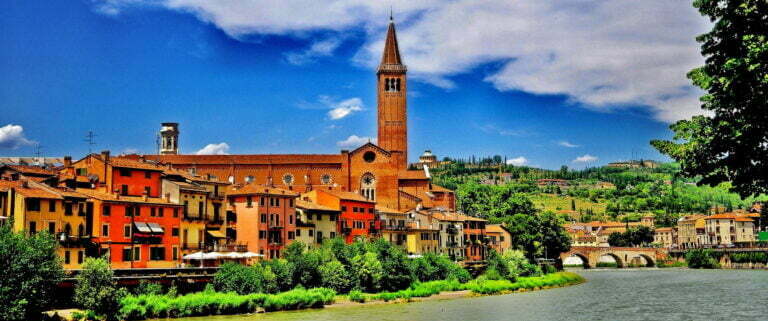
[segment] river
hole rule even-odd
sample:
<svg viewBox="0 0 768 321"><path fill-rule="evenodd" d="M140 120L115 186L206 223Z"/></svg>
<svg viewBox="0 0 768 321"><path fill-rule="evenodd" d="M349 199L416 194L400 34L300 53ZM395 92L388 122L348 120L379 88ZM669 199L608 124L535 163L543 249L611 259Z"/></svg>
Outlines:
<svg viewBox="0 0 768 321"><path fill-rule="evenodd" d="M768 272L749 270L683 270L679 269L619 270L573 270L587 278L588 282L570 287L504 295L427 301L414 303L386 304L336 307L321 309L234 316L222 316L179 319L185 321L213 320L218 321L288 321L297 320L370 321L379 320L394 321L427 320L443 321L466 320L698 320L768 320Z"/></svg>

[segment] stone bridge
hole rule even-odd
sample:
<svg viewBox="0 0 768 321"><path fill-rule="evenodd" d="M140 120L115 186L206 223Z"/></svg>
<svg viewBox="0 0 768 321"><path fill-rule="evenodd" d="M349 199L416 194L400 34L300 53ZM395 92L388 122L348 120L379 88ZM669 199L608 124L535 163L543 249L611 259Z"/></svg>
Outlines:
<svg viewBox="0 0 768 321"><path fill-rule="evenodd" d="M582 261L585 268L592 268L596 267L600 257L606 255L613 257L617 263L617 267L621 268L627 266L627 262L638 256L643 258L649 267L655 266L657 256L660 254L661 249L653 248L616 247L571 247L571 251L560 254L560 258L564 261L567 257L578 256Z"/></svg>

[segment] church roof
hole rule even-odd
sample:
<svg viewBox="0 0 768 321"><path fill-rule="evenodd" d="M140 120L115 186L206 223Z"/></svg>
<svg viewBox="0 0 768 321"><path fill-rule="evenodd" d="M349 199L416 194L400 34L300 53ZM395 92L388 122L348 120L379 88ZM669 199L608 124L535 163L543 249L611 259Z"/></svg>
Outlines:
<svg viewBox="0 0 768 321"><path fill-rule="evenodd" d="M399 51L394 22L390 20L386 37L382 60L378 70L380 72L384 71L405 72L407 68L402 64L402 60Z"/></svg>
<svg viewBox="0 0 768 321"><path fill-rule="evenodd" d="M252 164L318 164L322 163L327 164L341 164L344 157L340 154L257 154L225 155L188 155L144 155L147 159L174 164L217 164L226 165L233 164L237 165Z"/></svg>

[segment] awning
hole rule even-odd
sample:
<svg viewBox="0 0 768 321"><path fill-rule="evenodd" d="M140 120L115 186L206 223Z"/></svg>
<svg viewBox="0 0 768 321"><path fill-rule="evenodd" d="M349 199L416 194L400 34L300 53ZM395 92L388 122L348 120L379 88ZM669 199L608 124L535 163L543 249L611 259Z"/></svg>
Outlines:
<svg viewBox="0 0 768 321"><path fill-rule="evenodd" d="M138 222L134 222L134 226L136 230L140 233L145 233L150 234L152 233L152 229L146 224L148 223Z"/></svg>
<svg viewBox="0 0 768 321"><path fill-rule="evenodd" d="M152 233L157 234L163 234L164 232L164 230L159 224L155 223L147 223L147 224L151 230Z"/></svg>
<svg viewBox="0 0 768 321"><path fill-rule="evenodd" d="M222 232L213 230L208 230L207 232L211 237L216 238L226 238L226 237Z"/></svg>

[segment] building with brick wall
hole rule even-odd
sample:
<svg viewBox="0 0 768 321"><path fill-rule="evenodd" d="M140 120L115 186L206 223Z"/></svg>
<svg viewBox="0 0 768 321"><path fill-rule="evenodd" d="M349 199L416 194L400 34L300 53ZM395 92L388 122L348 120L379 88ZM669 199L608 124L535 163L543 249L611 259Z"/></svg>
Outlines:
<svg viewBox="0 0 768 321"><path fill-rule="evenodd" d="M351 151L343 150L337 154L210 155L183 155L174 150L153 155L127 155L128 159L141 157L166 164L198 175L207 174L219 180L237 184L257 184L277 187L302 193L318 189L331 189L355 193L388 208L406 211L419 207L426 208L439 207L449 210L455 210L453 192L432 184L428 167L408 171L407 73L407 69L400 55L394 23L390 22L381 61L376 73L378 139L376 144L368 143ZM178 124L174 124L173 132L178 133Z"/></svg>
<svg viewBox="0 0 768 321"><path fill-rule="evenodd" d="M339 216L337 222L337 230L340 236L349 244L357 240L365 239L375 236L380 236L381 225L377 217L375 210L376 203L358 194L344 191L316 189L301 195L302 199L339 211Z"/></svg>
<svg viewBox="0 0 768 321"><path fill-rule="evenodd" d="M247 184L245 185L235 185L228 188L227 192L228 210L236 214L237 226L235 238L238 245L246 246L248 251L264 255L266 259L279 258L285 247L296 239L296 216L295 201L300 194L288 190L256 184Z"/></svg>

